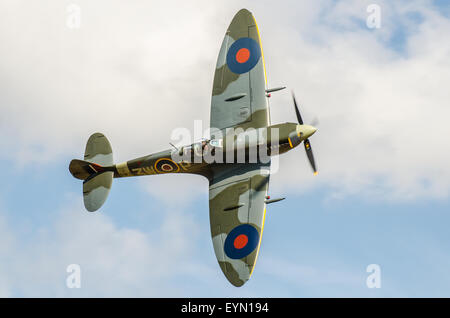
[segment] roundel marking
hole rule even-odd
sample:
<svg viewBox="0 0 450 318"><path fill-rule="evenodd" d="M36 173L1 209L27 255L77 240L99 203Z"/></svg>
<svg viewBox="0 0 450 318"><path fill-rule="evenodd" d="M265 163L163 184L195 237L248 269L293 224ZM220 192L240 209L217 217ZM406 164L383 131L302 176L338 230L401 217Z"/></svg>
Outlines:
<svg viewBox="0 0 450 318"><path fill-rule="evenodd" d="M232 259L240 259L248 255L253 252L258 245L259 239L259 234L256 228L249 224L243 224L234 228L228 235L225 240L224 247L225 254Z"/></svg>
<svg viewBox="0 0 450 318"><path fill-rule="evenodd" d="M237 249L241 249L245 247L247 245L248 241L248 237L244 234L241 234L235 238L234 243L234 247Z"/></svg>
<svg viewBox="0 0 450 318"><path fill-rule="evenodd" d="M156 161L154 166L156 171L162 173L174 172L178 172L180 169L180 168L175 162L170 159L166 158L161 158Z"/></svg>
<svg viewBox="0 0 450 318"><path fill-rule="evenodd" d="M240 48L236 54L236 61L241 64L247 62L250 56L250 51L246 48Z"/></svg>
<svg viewBox="0 0 450 318"><path fill-rule="evenodd" d="M228 50L227 55L227 64L230 70L235 73L240 74L246 73L252 69L258 62L261 56L261 50L259 45L256 41L248 37L244 37L237 40L232 44Z"/></svg>

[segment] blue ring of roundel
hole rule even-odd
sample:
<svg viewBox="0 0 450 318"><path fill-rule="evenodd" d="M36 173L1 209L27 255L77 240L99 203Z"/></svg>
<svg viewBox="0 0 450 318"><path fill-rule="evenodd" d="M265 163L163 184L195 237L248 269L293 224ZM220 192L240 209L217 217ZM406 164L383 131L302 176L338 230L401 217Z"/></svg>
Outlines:
<svg viewBox="0 0 450 318"><path fill-rule="evenodd" d="M228 235L225 241L224 245L224 249L225 253L229 258L234 259L240 259L248 255L255 250L258 245L259 239L259 234L256 228L251 225L247 224L243 224L234 228ZM248 240L247 244L243 248L239 249L234 247L234 242L237 237L242 234L247 236Z"/></svg>
<svg viewBox="0 0 450 318"><path fill-rule="evenodd" d="M254 40L250 38L245 37L237 40L232 44L228 51L227 56L227 64L230 70L235 73L240 74L246 73L252 69L258 62L261 56L261 52L259 44ZM244 63L239 63L236 59L236 53L242 48L247 48L250 53L249 59Z"/></svg>

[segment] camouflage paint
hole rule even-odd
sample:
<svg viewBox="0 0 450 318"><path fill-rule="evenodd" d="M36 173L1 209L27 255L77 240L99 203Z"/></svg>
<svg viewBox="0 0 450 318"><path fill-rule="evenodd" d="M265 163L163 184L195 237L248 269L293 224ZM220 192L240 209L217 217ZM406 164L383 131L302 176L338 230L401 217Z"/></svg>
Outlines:
<svg viewBox="0 0 450 318"><path fill-rule="evenodd" d="M210 163L201 158L198 163L191 160L174 160L175 149L170 149L114 165L111 146L105 136L96 132L88 139L84 160L72 159L69 169L74 177L83 180L83 193L85 206L88 211L96 211L105 201L114 178L171 173L187 173L201 175L209 179L209 198L210 224L213 247L220 267L228 280L235 286L242 286L250 277L254 269L261 244L266 210L265 198L268 190L270 174L270 159L265 163L259 159L254 163L249 163L247 156L244 163ZM210 126L218 132L223 139L222 160L227 152L237 153L236 148L228 149L228 141L236 142L237 137L234 133L230 133L227 128L247 130L256 129L265 137L266 142L260 146L271 155L281 154L294 148L314 132L311 126L287 123L270 126L270 119L266 89L267 83L263 52L259 32L254 17L248 10L242 9L236 14L227 30L220 49L217 61L212 92ZM234 235L227 241L228 236L230 232ZM227 253L223 248L227 242ZM230 70L228 63L234 63ZM277 129L277 134L273 133L272 129ZM240 235L239 241L233 241ZM276 143L276 150L271 146ZM229 62L234 57L236 61ZM229 51L232 46L234 51Z"/></svg>

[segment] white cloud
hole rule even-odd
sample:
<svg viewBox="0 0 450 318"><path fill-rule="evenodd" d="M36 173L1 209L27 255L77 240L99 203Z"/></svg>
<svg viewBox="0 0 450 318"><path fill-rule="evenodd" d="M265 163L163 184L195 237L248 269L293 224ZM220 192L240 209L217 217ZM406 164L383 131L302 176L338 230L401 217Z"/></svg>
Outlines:
<svg viewBox="0 0 450 318"><path fill-rule="evenodd" d="M2 48L0 63L1 111L0 128L2 149L9 149L0 156L21 164L81 156L89 134L97 130L105 133L112 143L116 161L122 161L168 147L171 129L182 126L191 127L196 118L208 123L211 86L216 56L226 27L235 11L245 5L254 12L261 29L270 85L286 84L297 92L306 119L320 118L319 132L311 139L320 170L320 177L313 180L303 151L299 149L282 157L280 173L273 177L273 188L288 189L330 185L336 197L357 194L400 200L409 200L419 197L448 198L450 186L449 149L445 138L450 132L447 124L449 92L446 86L450 79L449 43L446 39L450 26L449 21L431 9L428 2L380 3L382 8L382 29L370 30L356 27L367 18L366 8L370 1L333 2L327 1L307 2L287 1L274 6L264 2L231 3L226 6L199 0L195 5L184 3L130 3L125 6L119 1L78 1L83 13L80 30L70 30L65 25L67 3L54 1L34 3L12 1L2 3L0 36ZM277 93L271 100L273 122L296 121L288 93ZM399 27L408 35L403 54L386 46ZM421 25L409 17L411 12L423 16Z"/></svg>
<svg viewBox="0 0 450 318"><path fill-rule="evenodd" d="M0 250L2 261L0 265L0 296L50 297L113 296L154 296L175 295L180 293L177 286L185 279L196 277L200 281L212 271L201 260L196 258L197 226L189 215L167 211L160 228L148 233L115 225L105 213L88 213L80 206L60 210L53 222L26 235L5 220L5 211L0 212L0 226L2 243ZM81 289L70 289L66 287L66 279L69 275L66 271L68 264L79 264L81 268ZM202 268L202 271L193 271L192 268Z"/></svg>
<svg viewBox="0 0 450 318"><path fill-rule="evenodd" d="M294 25L288 25L283 36L279 36L265 49L266 60L270 61L268 73L273 82L289 84L294 89L301 100L306 119L310 120L315 116L320 117L319 131L311 140L319 166L319 178L312 178L302 149L281 158L280 174L271 179L279 186L288 189L295 185L297 189L328 185L335 189L335 195L362 194L377 199L411 200L420 197L445 198L449 196L450 182L450 169L447 163L450 158L450 150L444 137L450 135L450 127L445 123L450 111L447 106L450 96L445 83L450 80L449 44L444 35L450 30L450 21L421 6L416 8L426 19L407 39L405 56L382 44L376 32L363 29L340 30L336 31L329 25L312 24L320 31L312 31L318 38L313 41L304 40L300 35L310 30L297 30ZM272 114L274 121L295 120L294 114L288 94L272 97ZM266 37L272 35L269 28ZM396 23L391 21L385 28ZM358 5L361 10L365 5Z"/></svg>
<svg viewBox="0 0 450 318"><path fill-rule="evenodd" d="M320 168L319 177L313 179L303 149L298 149L282 156L280 171L272 177L271 190L278 192L307 191L309 187L331 187L332 199L361 194L375 199L412 200L418 197L448 198L450 187L450 151L446 137L450 135L449 117L450 45L447 39L450 29L450 22L428 6L429 2L399 2L378 1L382 7L382 29L368 30L357 28L365 20L368 1L286 1L274 5L270 1L218 3L207 1L166 3L161 2L77 1L82 9L82 24L80 30L70 30L65 25L67 1L39 1L3 1L0 5L0 145L0 157L20 165L34 165L81 156L88 136L96 130L105 133L112 143L116 161L122 161L166 148L173 128L184 126L191 128L195 119L202 119L207 125L214 67L221 40L232 15L243 5L254 12L262 34L269 84L275 86L286 84L298 94L306 121L320 117L319 132L310 139ZM142 177L141 185L152 195L167 202L169 212L159 230L150 233L119 226L102 213L89 214L80 206L63 209L52 225L33 233L17 230L0 212L0 256L0 296L20 295L29 296L144 296L185 295L179 289L183 282L167 282L174 277L194 278L197 282L210 286L224 285L224 290L251 295L253 283L238 291L228 286L217 265L211 248L209 256L214 267L194 257L197 226L184 207L201 192L207 207L206 180L191 176ZM322 277L319 269L269 260L259 271L287 280L269 268L283 265L298 284L319 282L323 285L356 282L354 274L332 281L340 273L328 272ZM289 93L273 93L271 109L273 123L296 120ZM65 285L67 264L78 263L82 266L82 290L68 290ZM402 53L387 46L399 27L408 36ZM408 16L412 12L419 12L424 20L420 25Z"/></svg>

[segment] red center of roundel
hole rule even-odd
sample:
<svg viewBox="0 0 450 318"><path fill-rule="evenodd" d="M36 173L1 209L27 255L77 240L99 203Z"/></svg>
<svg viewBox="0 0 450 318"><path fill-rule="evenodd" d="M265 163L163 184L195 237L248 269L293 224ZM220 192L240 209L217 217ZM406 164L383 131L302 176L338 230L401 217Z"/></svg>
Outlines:
<svg viewBox="0 0 450 318"><path fill-rule="evenodd" d="M242 235L237 236L234 241L234 246L236 249L240 249L244 248L247 245L248 241L248 237L244 234L240 234Z"/></svg>
<svg viewBox="0 0 450 318"><path fill-rule="evenodd" d="M172 170L172 166L171 166L168 164L163 164L161 167L163 171L170 171Z"/></svg>
<svg viewBox="0 0 450 318"><path fill-rule="evenodd" d="M247 62L250 56L250 51L246 48L240 48L236 54L236 61L241 64Z"/></svg>

